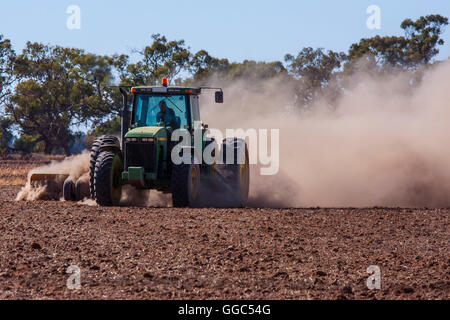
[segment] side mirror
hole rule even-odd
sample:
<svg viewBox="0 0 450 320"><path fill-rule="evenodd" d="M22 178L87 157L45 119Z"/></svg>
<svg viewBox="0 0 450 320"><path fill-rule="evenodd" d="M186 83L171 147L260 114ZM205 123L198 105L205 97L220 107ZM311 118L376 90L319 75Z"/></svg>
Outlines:
<svg viewBox="0 0 450 320"><path fill-rule="evenodd" d="M224 101L223 92L221 91L217 91L215 94L215 102L218 103L223 103Z"/></svg>

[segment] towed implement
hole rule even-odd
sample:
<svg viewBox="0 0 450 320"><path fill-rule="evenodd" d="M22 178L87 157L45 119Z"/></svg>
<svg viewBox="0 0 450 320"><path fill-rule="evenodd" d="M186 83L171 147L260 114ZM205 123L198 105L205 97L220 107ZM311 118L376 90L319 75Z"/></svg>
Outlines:
<svg viewBox="0 0 450 320"><path fill-rule="evenodd" d="M168 87L166 78L161 86L132 87L130 91L120 88L123 98L123 106L121 114L121 137L103 136L96 139L91 148L89 180L89 194L100 206L114 206L120 204L123 185L131 185L138 189L150 189L172 194L173 207L221 206L234 207L245 206L249 192L249 164L247 144L244 140L236 138L226 139L221 142L220 154L216 157L222 161L209 164L203 161L203 152L211 143L218 144L214 139L206 139L209 126L201 124L201 143L194 145L195 126L200 123L199 96L204 88ZM178 162L173 160L173 151L180 141L172 141L175 133L191 137L190 142L175 152L188 161ZM221 89L215 93L216 103L223 103L223 93ZM131 94L131 111L128 107L128 102Z"/></svg>
<svg viewBox="0 0 450 320"><path fill-rule="evenodd" d="M58 195L62 192L63 198L67 201L79 201L85 198L90 196L89 189L89 183L86 177L88 175L84 175L77 179L75 179L66 173L32 173L29 178L30 185L35 186L44 185L47 187L49 196L57 201Z"/></svg>

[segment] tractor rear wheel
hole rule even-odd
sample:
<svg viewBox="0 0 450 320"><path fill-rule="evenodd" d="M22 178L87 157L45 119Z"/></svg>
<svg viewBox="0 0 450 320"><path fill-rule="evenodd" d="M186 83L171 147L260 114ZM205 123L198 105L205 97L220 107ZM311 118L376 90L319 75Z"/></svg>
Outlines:
<svg viewBox="0 0 450 320"><path fill-rule="evenodd" d="M120 154L109 151L102 151L98 156L95 169L94 181L95 193L95 201L101 206L116 206L120 203L122 187L121 184L121 176L123 169L122 160Z"/></svg>
<svg viewBox="0 0 450 320"><path fill-rule="evenodd" d="M195 207L199 206L200 192L200 165L192 163L188 164L174 165L172 169L172 177L171 181L172 195L173 207Z"/></svg>
<svg viewBox="0 0 450 320"><path fill-rule="evenodd" d="M244 207L248 200L249 193L250 175L249 156L247 144L244 140L236 138L224 140L222 147L222 154L221 156L224 163L221 167L221 172L227 184L224 199L228 207ZM232 163L226 163L227 152L233 152Z"/></svg>

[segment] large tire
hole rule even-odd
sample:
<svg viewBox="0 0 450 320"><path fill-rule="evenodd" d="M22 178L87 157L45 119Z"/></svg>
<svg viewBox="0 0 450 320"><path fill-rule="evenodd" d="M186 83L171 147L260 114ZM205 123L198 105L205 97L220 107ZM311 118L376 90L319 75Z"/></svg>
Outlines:
<svg viewBox="0 0 450 320"><path fill-rule="evenodd" d="M120 204L121 192L120 176L123 170L123 165L120 154L112 151L103 151L98 155L95 171L94 179L95 195L95 199L98 205L103 206L116 206Z"/></svg>
<svg viewBox="0 0 450 320"><path fill-rule="evenodd" d="M95 168L98 156L100 152L100 149L103 137L98 137L94 142L91 148L90 161L90 178L89 182L91 198L95 200L95 189L94 184L95 172Z"/></svg>
<svg viewBox="0 0 450 320"><path fill-rule="evenodd" d="M200 195L201 189L200 180L200 166L193 163L195 161L191 161L192 163L188 164L174 165L172 169L172 177L171 182L173 207L179 207L177 208L188 207L198 207L200 204Z"/></svg>
<svg viewBox="0 0 450 320"><path fill-rule="evenodd" d="M63 185L63 197L65 201L76 201L75 188L74 182L69 178L67 179L66 179Z"/></svg>
<svg viewBox="0 0 450 320"><path fill-rule="evenodd" d="M82 191L82 184L77 181L77 183L75 185L75 197L76 201L80 201L83 200Z"/></svg>
<svg viewBox="0 0 450 320"><path fill-rule="evenodd" d="M228 207L245 207L248 200L249 193L250 175L249 157L247 144L244 140L236 138L224 140L221 152L221 158L224 164L220 168L221 173L225 180L226 186L225 185L224 199ZM229 153L232 149L234 156L231 163L226 163L227 155L227 150Z"/></svg>
<svg viewBox="0 0 450 320"><path fill-rule="evenodd" d="M85 197L89 197L89 190L86 189L90 186L87 185L87 181L84 181L78 180L75 185L75 200L78 201L82 201Z"/></svg>
<svg viewBox="0 0 450 320"><path fill-rule="evenodd" d="M101 151L103 146L108 145L108 146L113 145L119 145L120 150L120 143L118 138L114 136L109 135L105 135L95 139L93 143L91 148L90 161L90 175L89 186L91 198L95 200L95 186L94 182L95 174L95 169L98 157Z"/></svg>

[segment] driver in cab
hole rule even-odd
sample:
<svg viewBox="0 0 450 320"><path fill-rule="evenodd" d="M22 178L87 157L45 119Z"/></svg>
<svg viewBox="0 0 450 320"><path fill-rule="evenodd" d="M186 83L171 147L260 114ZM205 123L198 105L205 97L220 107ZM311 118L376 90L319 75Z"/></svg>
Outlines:
<svg viewBox="0 0 450 320"><path fill-rule="evenodd" d="M158 123L164 123L164 126L169 126L173 129L172 130L177 128L177 124L175 112L171 108L167 107L167 105L165 101L161 101L159 104L160 112L157 113L156 118Z"/></svg>

